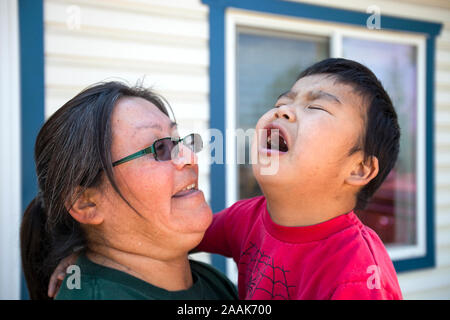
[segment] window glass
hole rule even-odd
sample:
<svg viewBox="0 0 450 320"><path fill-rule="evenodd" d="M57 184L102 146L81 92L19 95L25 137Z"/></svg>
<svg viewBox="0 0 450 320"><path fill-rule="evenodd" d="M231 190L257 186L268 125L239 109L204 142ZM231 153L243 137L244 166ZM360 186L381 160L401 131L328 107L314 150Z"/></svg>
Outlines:
<svg viewBox="0 0 450 320"><path fill-rule="evenodd" d="M396 165L380 188L373 197L365 211L357 212L363 222L376 231L385 244L396 245L411 245L417 242L416 226L417 220L416 195L416 148L417 134L416 130L417 114L417 52L416 46L344 37L343 42L343 57L361 62L371 69L381 81L391 98L396 109L401 129L400 154Z"/></svg>
<svg viewBox="0 0 450 320"><path fill-rule="evenodd" d="M250 29L238 29L237 38L236 75L237 73L236 90L237 96L236 127L246 130L254 128L258 119L274 105L279 95L290 89L301 71L312 64L329 57L329 39L325 37L316 37L286 33L279 33ZM239 183L238 198L242 199L260 195L261 192L252 173L249 157L247 151L245 164L238 164L238 179ZM249 143L248 138L245 142L246 146L237 145L237 150L249 150ZM240 141L237 138L237 143L245 143Z"/></svg>

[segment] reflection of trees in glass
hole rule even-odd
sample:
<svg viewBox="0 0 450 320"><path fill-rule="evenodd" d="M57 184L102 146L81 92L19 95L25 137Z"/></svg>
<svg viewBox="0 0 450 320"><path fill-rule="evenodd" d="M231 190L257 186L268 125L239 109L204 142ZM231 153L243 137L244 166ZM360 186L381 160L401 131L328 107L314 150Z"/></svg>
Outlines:
<svg viewBox="0 0 450 320"><path fill-rule="evenodd" d="M416 50L414 46L376 41L372 41L353 38L344 38L344 57L362 62L370 68L382 82L386 90L389 94L396 109L401 130L400 152L396 166L380 188L372 198L366 210L358 213L362 221L376 231L380 237L385 243L400 244L413 244L416 240L416 209L415 205L416 189L415 179L416 175L416 148L417 134L416 130L417 108L416 94L417 90Z"/></svg>
<svg viewBox="0 0 450 320"><path fill-rule="evenodd" d="M413 48L397 47L398 53L391 58L390 63L384 62L386 65L380 68L386 71L379 75L385 82L386 88L391 98L398 115L398 119L401 130L400 151L396 165L392 175L392 182L386 181L383 185L381 191L377 193L374 202L384 190L395 190L392 196L394 200L393 205L395 209L395 234L391 241L395 243L414 243L416 238L415 227L416 222L415 193L416 145L415 147L416 136L415 115L416 111L415 86L415 62L411 60L415 57Z"/></svg>
<svg viewBox="0 0 450 320"><path fill-rule="evenodd" d="M402 71L399 65L398 57L394 57L394 59L390 64L390 68L386 71L387 82L390 86L386 88L391 98L397 113L399 124L401 129L400 150L397 162L397 167L398 173L406 173L414 171L414 166L415 158L414 154L415 150L414 146L415 134L411 129L411 114L413 111L415 106L406 106L407 99L405 97L409 88L407 81L409 79L404 79L402 75Z"/></svg>
<svg viewBox="0 0 450 320"><path fill-rule="evenodd" d="M270 85L268 85L265 91L266 92L265 101L272 101L271 107L274 105L278 97L283 93L287 91L292 87L301 71L306 67L299 63L294 65L289 66L284 70L275 76L274 79Z"/></svg>

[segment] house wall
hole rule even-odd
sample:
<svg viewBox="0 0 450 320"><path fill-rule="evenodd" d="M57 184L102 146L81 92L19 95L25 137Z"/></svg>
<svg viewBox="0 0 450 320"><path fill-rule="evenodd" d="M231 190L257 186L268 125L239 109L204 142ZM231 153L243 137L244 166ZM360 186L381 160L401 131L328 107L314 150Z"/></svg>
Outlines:
<svg viewBox="0 0 450 320"><path fill-rule="evenodd" d="M122 79L134 83L145 75L144 84L153 87L171 102L182 132L196 131L201 132L207 130L210 110L208 99L209 63L208 43L209 39L208 8L198 0L129 0L105 0L101 1L83 0L45 0L45 69L46 115L49 115L87 85L103 80ZM381 28L384 14L444 23L444 29L437 39L435 101L436 192L436 268L399 274L399 281L406 299L450 298L450 3L445 0L422 1L418 0L386 1L318 0L309 2L365 12L370 5L377 5L381 11ZM201 165L207 158L200 156L200 185L209 201L209 168L207 164ZM198 257L207 261L208 255Z"/></svg>
<svg viewBox="0 0 450 320"><path fill-rule="evenodd" d="M19 85L19 48L18 9L17 0L5 0L0 2L0 124L0 246L0 299L20 299L20 262L19 239L19 227L21 214L20 189L20 108Z"/></svg>

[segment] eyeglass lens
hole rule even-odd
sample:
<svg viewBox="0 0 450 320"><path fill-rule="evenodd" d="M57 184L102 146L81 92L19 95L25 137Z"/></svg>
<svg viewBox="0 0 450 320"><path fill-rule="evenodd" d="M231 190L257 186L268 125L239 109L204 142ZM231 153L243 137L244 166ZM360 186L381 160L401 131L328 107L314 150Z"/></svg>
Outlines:
<svg viewBox="0 0 450 320"><path fill-rule="evenodd" d="M171 139L162 139L155 142L154 148L156 155L156 159L160 161L167 161L172 159L172 156L175 157L178 155L179 147L176 147L179 141L174 141ZM183 139L182 143L196 153L202 150L203 144L201 136L197 134L190 134Z"/></svg>

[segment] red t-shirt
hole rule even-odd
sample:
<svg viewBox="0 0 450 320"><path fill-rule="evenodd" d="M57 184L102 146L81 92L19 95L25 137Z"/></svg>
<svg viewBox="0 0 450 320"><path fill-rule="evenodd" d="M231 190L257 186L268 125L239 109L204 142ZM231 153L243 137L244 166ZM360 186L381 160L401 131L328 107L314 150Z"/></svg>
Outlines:
<svg viewBox="0 0 450 320"><path fill-rule="evenodd" d="M212 223L197 250L220 254L234 259L238 267L238 290L240 299L403 299L393 265L383 244L374 231L362 224L353 211L317 225L301 227L286 227L275 224L268 213L264 196L240 201L229 208L215 215Z"/></svg>

